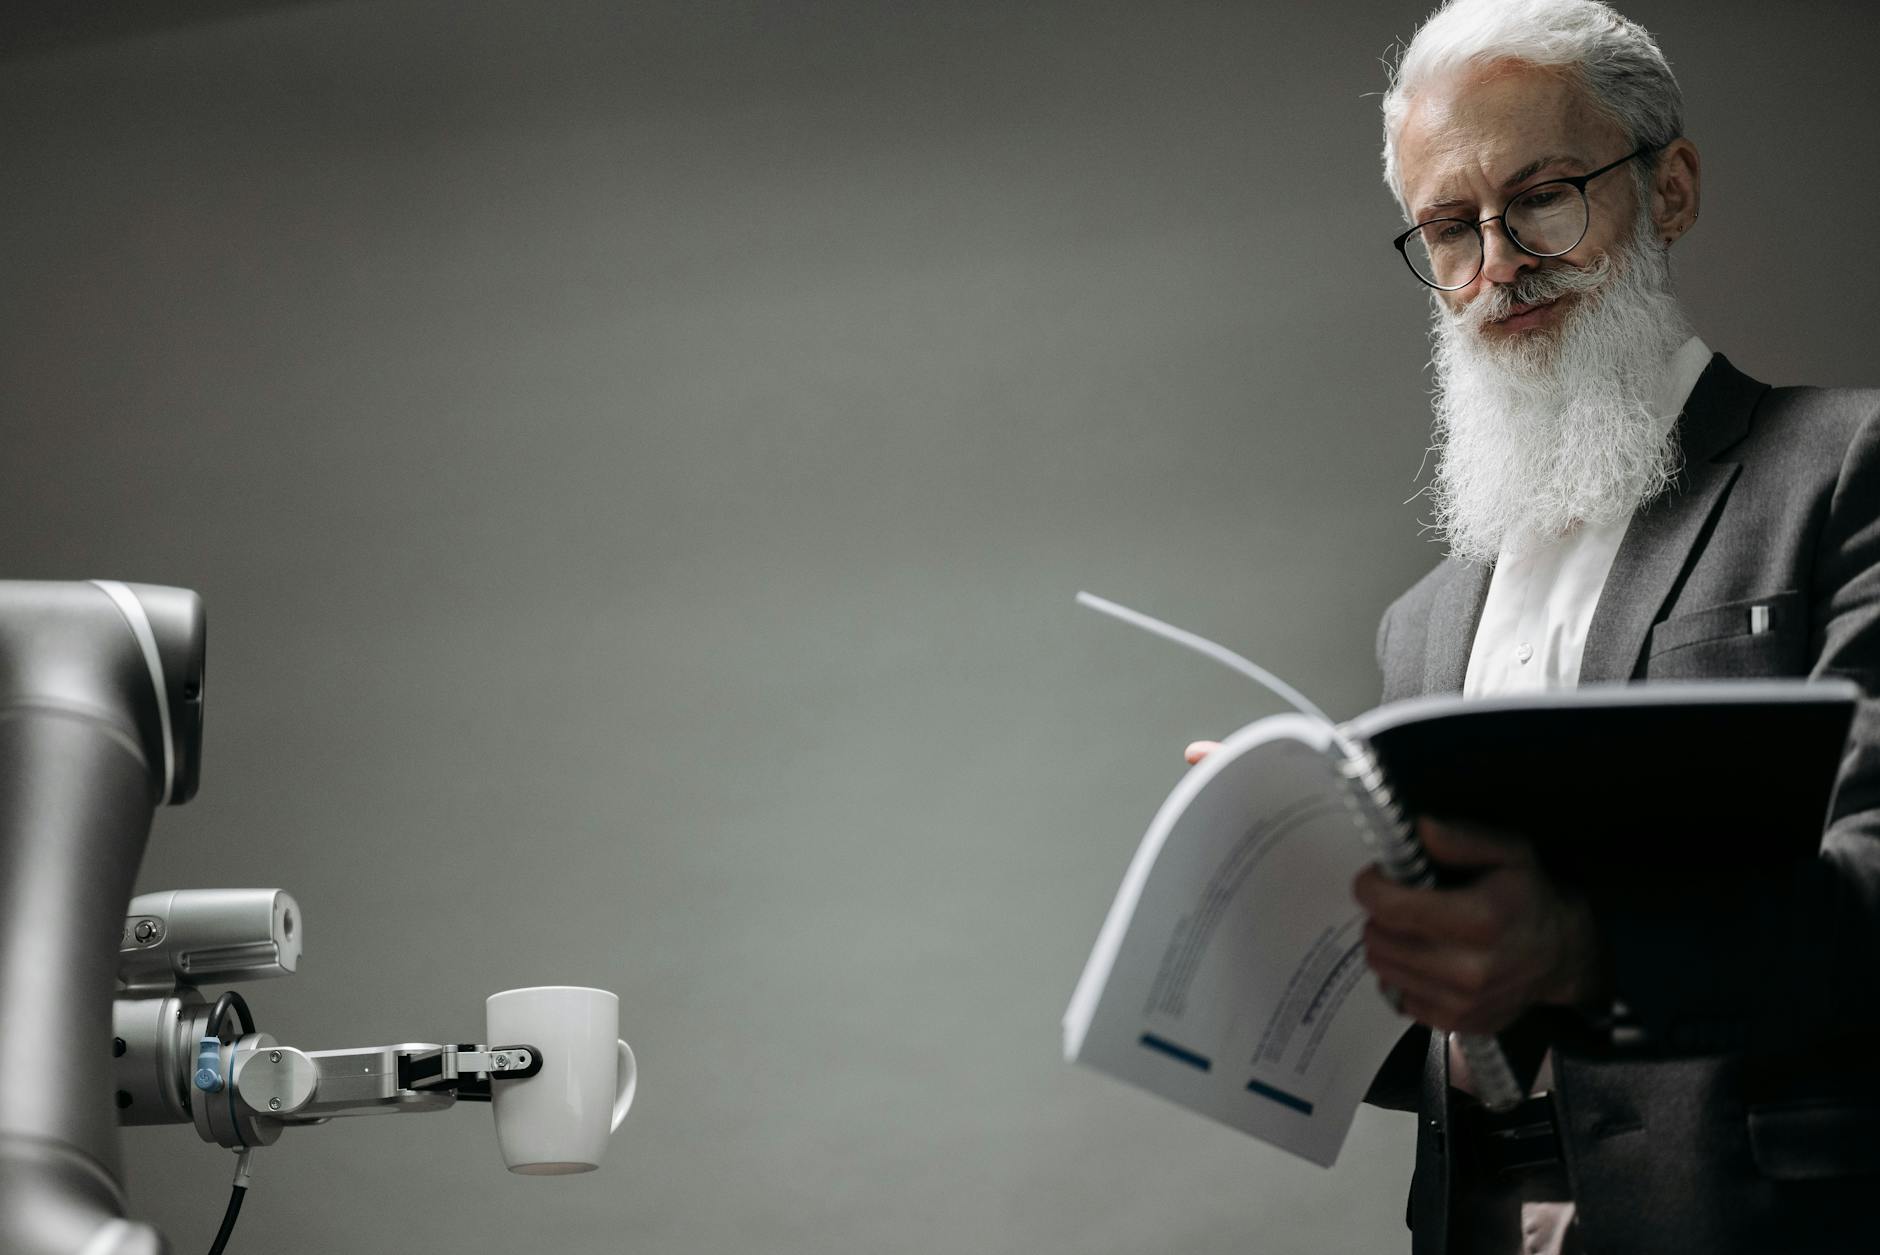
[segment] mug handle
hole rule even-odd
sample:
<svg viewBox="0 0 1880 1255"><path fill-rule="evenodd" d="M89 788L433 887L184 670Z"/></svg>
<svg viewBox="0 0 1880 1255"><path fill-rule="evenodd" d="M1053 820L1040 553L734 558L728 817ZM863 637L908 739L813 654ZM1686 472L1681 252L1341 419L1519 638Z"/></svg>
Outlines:
<svg viewBox="0 0 1880 1255"><path fill-rule="evenodd" d="M610 1134L619 1128L633 1102L637 1086L637 1070L635 1057L629 1045L622 1039L617 1039L618 1056L617 1067L617 1092L613 1110Z"/></svg>

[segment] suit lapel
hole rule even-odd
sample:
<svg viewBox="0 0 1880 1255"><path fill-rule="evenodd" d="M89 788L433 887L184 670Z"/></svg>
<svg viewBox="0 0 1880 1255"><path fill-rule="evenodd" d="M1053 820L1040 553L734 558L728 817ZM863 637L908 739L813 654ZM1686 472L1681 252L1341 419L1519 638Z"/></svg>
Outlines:
<svg viewBox="0 0 1880 1255"><path fill-rule="evenodd" d="M1422 689L1426 693L1459 693L1463 687L1472 646L1491 580L1492 567L1480 564L1452 562L1451 576L1436 596L1430 612Z"/></svg>
<svg viewBox="0 0 1880 1255"><path fill-rule="evenodd" d="M1680 419L1685 466L1669 493L1633 517L1621 542L1589 627L1580 674L1581 683L1630 680L1635 675L1649 632L1691 562L1698 539L1727 494L1740 466L1722 455L1747 432L1750 416L1767 388L1736 371L1722 355L1716 355L1696 385Z"/></svg>

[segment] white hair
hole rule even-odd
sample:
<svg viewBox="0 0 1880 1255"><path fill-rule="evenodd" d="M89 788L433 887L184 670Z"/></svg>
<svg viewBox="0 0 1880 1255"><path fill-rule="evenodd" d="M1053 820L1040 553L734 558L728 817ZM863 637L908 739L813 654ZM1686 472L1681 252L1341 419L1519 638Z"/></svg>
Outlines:
<svg viewBox="0 0 1880 1255"><path fill-rule="evenodd" d="M1412 97L1424 87L1468 66L1510 60L1567 73L1583 88L1590 104L1624 131L1634 146L1666 144L1681 133L1683 124L1682 94L1667 62L1650 33L1598 0L1451 0L1426 20L1392 68L1390 85L1383 99L1385 181L1401 203L1404 196L1395 143ZM1639 162L1634 175L1647 187L1650 162Z"/></svg>

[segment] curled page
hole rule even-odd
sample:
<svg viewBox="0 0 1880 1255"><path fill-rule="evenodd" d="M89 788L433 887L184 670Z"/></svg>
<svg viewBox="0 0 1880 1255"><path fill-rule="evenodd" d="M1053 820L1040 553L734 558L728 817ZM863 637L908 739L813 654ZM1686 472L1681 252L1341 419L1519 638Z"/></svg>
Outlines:
<svg viewBox="0 0 1880 1255"><path fill-rule="evenodd" d="M1288 713L1245 727L1182 779L1150 825L1108 915L1064 1019L1065 1056L1322 1165L1334 1163L1366 1089L1409 1023L1385 1002L1362 960L1363 914L1349 894L1352 879L1374 857L1348 802L1350 785L1338 768L1343 759L1327 723Z"/></svg>

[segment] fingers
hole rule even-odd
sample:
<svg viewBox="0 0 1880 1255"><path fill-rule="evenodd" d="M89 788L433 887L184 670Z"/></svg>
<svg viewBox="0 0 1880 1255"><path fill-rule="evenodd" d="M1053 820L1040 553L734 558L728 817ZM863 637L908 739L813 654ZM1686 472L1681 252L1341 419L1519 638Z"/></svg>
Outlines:
<svg viewBox="0 0 1880 1255"><path fill-rule="evenodd" d="M1457 868L1485 868L1532 861L1532 845L1523 838L1488 828L1421 817L1416 824L1416 832L1430 858L1440 865Z"/></svg>
<svg viewBox="0 0 1880 1255"><path fill-rule="evenodd" d="M1555 886L1535 859L1510 839L1465 832L1454 848L1472 839L1479 848L1500 847L1496 857L1514 856L1463 886L1413 888L1394 883L1376 866L1368 867L1353 880L1353 896L1368 915L1364 935L1366 961L1383 985L1402 993L1404 1012L1433 1027L1470 1032L1497 1032L1532 1004L1580 1005L1601 999L1601 949L1597 923L1583 898Z"/></svg>
<svg viewBox="0 0 1880 1255"><path fill-rule="evenodd" d="M1354 879L1353 894L1368 915L1363 938L1366 961L1381 984L1397 995L1402 1014L1443 1031L1494 1032L1513 1022L1527 1005L1535 1001L1532 902L1523 887L1534 869L1523 866L1495 866L1465 887L1449 888L1414 888L1394 883L1374 864Z"/></svg>
<svg viewBox="0 0 1880 1255"><path fill-rule="evenodd" d="M1416 888L1392 882L1375 864L1365 868L1353 882L1353 896L1374 923L1388 933L1425 940L1486 945L1494 943L1510 922L1497 872L1461 889Z"/></svg>
<svg viewBox="0 0 1880 1255"><path fill-rule="evenodd" d="M1370 924L1364 932L1366 962L1385 982L1429 998L1458 1001L1485 999L1497 993L1503 973L1490 952L1390 934Z"/></svg>
<svg viewBox="0 0 1880 1255"><path fill-rule="evenodd" d="M1221 743L1217 741L1205 740L1201 740L1190 743L1184 752L1185 761L1190 765L1197 764L1210 754L1219 749Z"/></svg>
<svg viewBox="0 0 1880 1255"><path fill-rule="evenodd" d="M1395 955L1367 946L1367 961L1386 996L1400 1012L1426 1025L1446 1031L1495 1032L1515 1021L1525 1004L1517 989L1498 980L1491 964L1476 956L1437 952L1403 963Z"/></svg>
<svg viewBox="0 0 1880 1255"><path fill-rule="evenodd" d="M1502 1010L1484 1011L1443 995L1431 996L1415 989L1395 987L1380 977L1380 987L1386 999L1400 1014L1437 1031L1476 1034L1492 1034L1500 1032L1518 1019L1518 1014Z"/></svg>
<svg viewBox="0 0 1880 1255"><path fill-rule="evenodd" d="M1379 992L1399 1015L1405 1014L1405 995L1403 991L1379 979L1378 986Z"/></svg>

